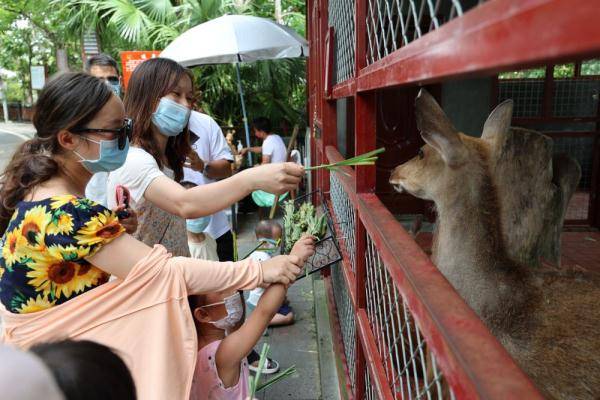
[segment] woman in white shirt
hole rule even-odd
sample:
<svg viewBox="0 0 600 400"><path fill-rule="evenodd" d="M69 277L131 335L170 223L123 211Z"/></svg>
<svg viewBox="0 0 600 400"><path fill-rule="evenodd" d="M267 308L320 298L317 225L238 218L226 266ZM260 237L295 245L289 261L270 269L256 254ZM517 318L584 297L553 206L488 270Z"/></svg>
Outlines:
<svg viewBox="0 0 600 400"><path fill-rule="evenodd" d="M149 245L162 244L175 256L189 256L185 220L210 215L227 207L254 191L259 190L281 194L297 186L304 172L302 168L292 163L270 164L241 172L227 179L187 190L179 184L183 176L183 166L191 150L187 126L194 95L192 74L173 60L156 58L144 62L136 68L129 82L125 103L126 114L135 121L131 147L124 165L109 175L107 188L109 207L115 206L115 198L109 194L115 192L117 185L127 186L131 194L131 205L138 213L139 224L135 237Z"/></svg>

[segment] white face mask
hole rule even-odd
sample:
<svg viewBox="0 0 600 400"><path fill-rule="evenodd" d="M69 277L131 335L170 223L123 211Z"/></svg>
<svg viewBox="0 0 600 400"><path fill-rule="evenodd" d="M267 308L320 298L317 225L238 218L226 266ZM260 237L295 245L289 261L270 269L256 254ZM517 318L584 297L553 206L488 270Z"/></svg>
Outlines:
<svg viewBox="0 0 600 400"><path fill-rule="evenodd" d="M224 299L223 301L203 306L200 308L204 308L224 304L227 311L227 316L217 321L208 321L212 324L217 328L227 331L231 330L238 324L241 319L243 315L243 306L240 294L236 292L232 295Z"/></svg>

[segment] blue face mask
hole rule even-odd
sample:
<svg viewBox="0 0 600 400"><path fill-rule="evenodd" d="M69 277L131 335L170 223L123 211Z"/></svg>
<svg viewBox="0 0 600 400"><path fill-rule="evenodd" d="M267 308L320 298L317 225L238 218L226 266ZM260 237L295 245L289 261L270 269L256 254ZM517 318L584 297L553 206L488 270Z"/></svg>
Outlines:
<svg viewBox="0 0 600 400"><path fill-rule="evenodd" d="M166 136L176 136L180 134L188 123L191 112L189 108L185 107L170 99L162 97L156 110L152 115L152 121L162 134Z"/></svg>
<svg viewBox="0 0 600 400"><path fill-rule="evenodd" d="M263 244L260 246L259 251L263 251L267 253L272 254L278 251L280 243L280 241L269 238L259 238L258 241Z"/></svg>
<svg viewBox="0 0 600 400"><path fill-rule="evenodd" d="M186 220L186 224L187 230L193 233L200 233L204 232L204 231L209 224L211 220L211 216L206 216L208 217L203 217L194 219L190 219Z"/></svg>
<svg viewBox="0 0 600 400"><path fill-rule="evenodd" d="M121 167L125 162L128 153L129 145L129 141L127 138L123 150L118 150L118 139L96 141L84 136L80 136L86 140L100 145L100 151L99 158L95 160L87 160L74 150L73 151L77 156L81 158L81 161L85 168L92 173L113 171Z"/></svg>

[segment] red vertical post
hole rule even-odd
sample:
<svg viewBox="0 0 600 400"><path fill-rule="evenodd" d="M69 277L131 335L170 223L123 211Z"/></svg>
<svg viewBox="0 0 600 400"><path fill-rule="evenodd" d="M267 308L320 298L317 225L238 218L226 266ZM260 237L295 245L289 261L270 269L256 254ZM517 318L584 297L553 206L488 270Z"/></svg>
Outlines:
<svg viewBox="0 0 600 400"><path fill-rule="evenodd" d="M325 68L328 59L332 60L333 54L330 54L332 46L327 46L325 40L328 32L333 31L329 29L328 18L328 0L322 0L320 3L320 45L321 43L320 53L321 61L319 65L320 81L321 83L318 95L321 100L322 110L322 124L321 141L322 161L326 160L326 147L331 145L335 146L337 141L336 106L335 100L332 100L325 97L325 80L327 75ZM320 187L324 194L329 192L330 183L328 170L319 170L320 182ZM335 40L335 36L328 39Z"/></svg>
<svg viewBox="0 0 600 400"><path fill-rule="evenodd" d="M354 98L355 154L361 154L375 148L376 141L375 128L376 122L375 97L373 93L358 94L354 92ZM358 309L366 309L366 292L365 288L366 272L366 252L367 248L366 231L359 215L358 209L355 207L355 257L356 263L355 276L356 280L357 308L355 317L358 318ZM366 67L367 41L366 25L368 0L355 0L355 79L359 78L362 68ZM356 342L356 370L355 399L360 400L364 399L365 389L365 379L366 365L364 351L357 335ZM374 191L375 185L375 169L367 167L356 167L355 182L357 193L365 193ZM356 327L360 323L356 320Z"/></svg>

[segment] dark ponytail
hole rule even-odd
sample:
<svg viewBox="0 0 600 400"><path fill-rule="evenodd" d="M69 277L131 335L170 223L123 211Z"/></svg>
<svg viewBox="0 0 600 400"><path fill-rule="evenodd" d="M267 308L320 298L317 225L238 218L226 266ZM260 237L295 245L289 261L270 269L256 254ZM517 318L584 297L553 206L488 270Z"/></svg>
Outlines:
<svg viewBox="0 0 600 400"><path fill-rule="evenodd" d="M87 74L81 73L66 73L58 76L45 85L39 96L34 112L33 123L37 132L34 138L23 143L17 150L0 178L0 236L5 231L18 203L35 187L57 175L60 169L60 165L55 156L63 152L56 136L61 131L83 126L97 114L113 95L110 88L100 80Z"/></svg>

